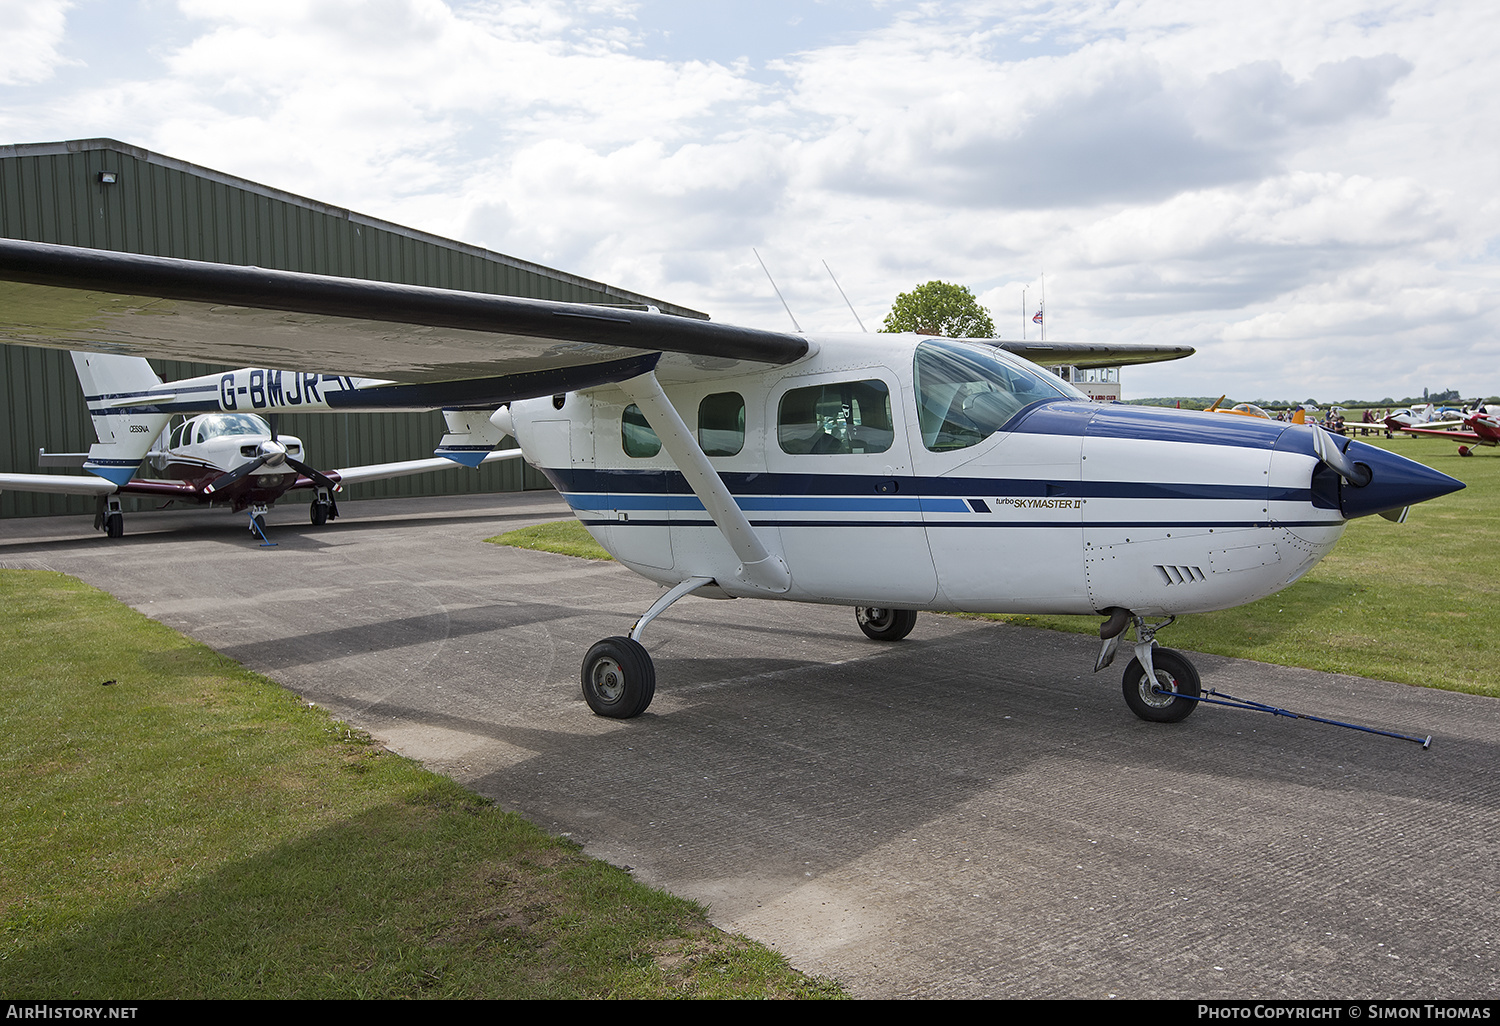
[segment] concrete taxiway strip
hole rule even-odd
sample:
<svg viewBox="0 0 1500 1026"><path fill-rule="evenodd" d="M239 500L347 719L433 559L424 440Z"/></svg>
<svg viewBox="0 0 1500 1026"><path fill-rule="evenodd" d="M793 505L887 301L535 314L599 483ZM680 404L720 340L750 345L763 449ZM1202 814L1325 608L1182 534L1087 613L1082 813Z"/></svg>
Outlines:
<svg viewBox="0 0 1500 1026"><path fill-rule="evenodd" d="M577 677L582 654L600 637L623 634L660 590L617 566L483 544L485 536L566 512L552 493L521 495L344 503L345 519L317 529L291 510L271 516L274 548L259 548L238 519L210 511L134 515L121 541L104 540L83 517L0 521L0 566L51 568L74 574L278 680L416 758L656 884L710 905L717 923L776 945L805 971L838 976L862 997L1488 998L1500 991L1500 782L1500 701L1206 656L1197 659L1206 684L1294 709L1435 737L1432 748L1266 715L1207 708L1180 725L1144 724L1121 701L1118 666L1094 677L1092 639L924 614L907 642L881 646L861 636L848 609L764 602L685 599L646 630L659 673L656 701L635 721L597 719L582 702Z"/></svg>

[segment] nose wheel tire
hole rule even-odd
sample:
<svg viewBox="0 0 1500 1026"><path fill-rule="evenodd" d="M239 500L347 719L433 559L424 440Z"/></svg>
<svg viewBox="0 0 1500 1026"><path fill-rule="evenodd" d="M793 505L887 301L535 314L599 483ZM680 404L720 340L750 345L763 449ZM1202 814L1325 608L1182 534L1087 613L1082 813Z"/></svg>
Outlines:
<svg viewBox="0 0 1500 1026"><path fill-rule="evenodd" d="M1126 703L1137 716L1144 720L1163 723L1178 722L1190 715L1199 704L1195 699L1201 694L1200 678L1194 666L1181 653L1171 649L1157 648L1152 653L1157 689L1153 690L1138 659L1132 659L1124 673L1122 688Z"/></svg>
<svg viewBox="0 0 1500 1026"><path fill-rule="evenodd" d="M584 698L595 714L612 718L632 718L644 712L655 695L655 670L649 655L641 644L627 637L612 637L600 641L591 648L583 661L581 678Z"/></svg>
<svg viewBox="0 0 1500 1026"><path fill-rule="evenodd" d="M858 607L855 611L857 623L864 634L872 640L894 642L904 638L912 631L918 614L911 610L888 609L875 607Z"/></svg>

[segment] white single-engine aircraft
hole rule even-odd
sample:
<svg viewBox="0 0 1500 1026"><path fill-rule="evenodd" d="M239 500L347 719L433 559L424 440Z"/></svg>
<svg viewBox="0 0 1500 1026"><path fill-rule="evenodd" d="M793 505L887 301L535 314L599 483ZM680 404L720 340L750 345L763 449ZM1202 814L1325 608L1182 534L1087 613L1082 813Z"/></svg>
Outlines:
<svg viewBox="0 0 1500 1026"><path fill-rule="evenodd" d="M1130 626L1136 639L1122 687L1132 711L1146 720L1180 721L1198 704L1199 675L1182 654L1154 647L1156 632L1177 615L1233 607L1270 595L1301 577L1330 550L1351 518L1377 513L1400 520L1410 505L1462 488L1461 482L1390 453L1304 425L1094 402L1027 360L1095 366L1185 357L1187 348L966 341L909 335L794 335L641 312L0 240L0 341L236 363L243 357L305 373L354 368L389 380L349 379L349 390L320 390L330 407L441 406L516 437L527 459L551 479L595 538L626 566L669 588L624 635L599 641L583 659L582 692L596 714L622 718L640 715L654 696L656 671L640 639L650 621L686 594L854 605L860 628L874 640L900 640L923 609L1102 615L1102 669ZM270 409L269 383L246 370L217 389L219 408Z"/></svg>
<svg viewBox="0 0 1500 1026"><path fill-rule="evenodd" d="M317 527L340 516L334 494L351 485L519 457L520 450L491 451L502 437L493 429L480 440L464 437L471 444L438 448L439 457L355 467L321 472L303 462L301 438L277 434L274 408L269 422L257 413L239 409L233 395L219 396L222 375L163 383L143 357L74 352L72 358L99 441L77 462L94 476L0 473L0 490L97 496L96 527L113 539L124 535L122 495L138 495L202 505L222 505L250 513L250 530L264 537L265 515L280 497L293 490L310 489L315 493L310 505L310 522ZM327 387L321 375L287 375L295 380L299 398ZM247 380L272 377L279 392L281 373L257 370L243 375ZM162 477L135 477L144 458ZM466 414L448 413L448 421L466 423ZM194 414L171 425L173 413ZM319 408L309 401L283 408ZM211 403L202 400L205 387L216 396Z"/></svg>

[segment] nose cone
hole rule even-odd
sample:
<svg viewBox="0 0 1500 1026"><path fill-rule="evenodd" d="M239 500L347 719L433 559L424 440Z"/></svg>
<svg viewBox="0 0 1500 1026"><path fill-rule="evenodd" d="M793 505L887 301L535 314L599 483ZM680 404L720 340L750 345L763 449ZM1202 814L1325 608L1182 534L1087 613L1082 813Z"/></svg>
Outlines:
<svg viewBox="0 0 1500 1026"><path fill-rule="evenodd" d="M285 445L276 440L269 440L261 444L260 451L264 461L263 465L270 467L279 467L285 460L287 452Z"/></svg>
<svg viewBox="0 0 1500 1026"><path fill-rule="evenodd" d="M1344 517L1348 519L1395 510L1432 499L1465 488L1464 483L1416 462L1364 443L1352 440L1345 454L1357 464L1363 464L1371 470L1371 478L1368 484L1357 488L1344 481L1340 489L1340 507Z"/></svg>

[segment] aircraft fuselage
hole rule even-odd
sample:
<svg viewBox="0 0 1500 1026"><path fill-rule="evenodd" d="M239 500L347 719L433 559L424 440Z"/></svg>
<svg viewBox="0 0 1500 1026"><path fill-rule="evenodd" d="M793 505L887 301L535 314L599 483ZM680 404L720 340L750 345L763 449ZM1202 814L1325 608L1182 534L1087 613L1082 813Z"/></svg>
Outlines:
<svg viewBox="0 0 1500 1026"><path fill-rule="evenodd" d="M510 414L525 457L550 478L594 537L622 563L663 585L712 576L722 594L900 608L1085 614L1120 606L1142 615L1182 614L1236 606L1273 593L1301 577L1333 547L1347 523L1338 482L1318 460L1307 426L1089 402L1041 369L989 347L910 335L818 338L812 354L795 364L733 377L701 377L667 357L657 373L668 395L767 548L787 565L791 586L778 593L744 577L740 562L625 391L616 386L511 404ZM1393 493L1372 501L1399 507L1414 499ZM1389 455L1365 445L1359 457L1378 462ZM972 352L976 368L952 363Z"/></svg>

